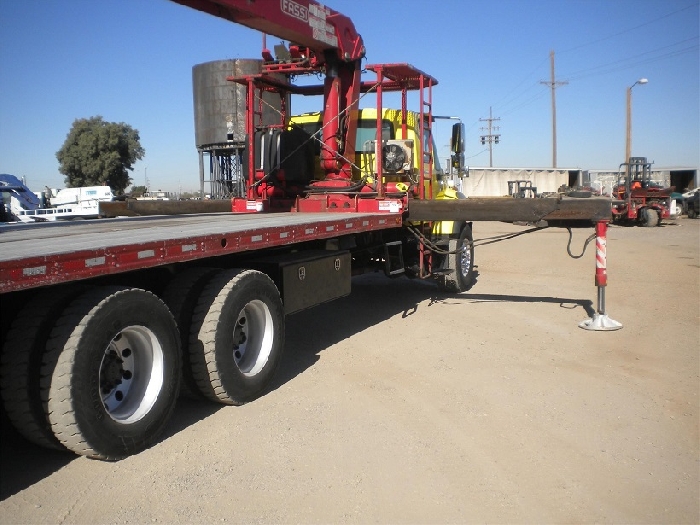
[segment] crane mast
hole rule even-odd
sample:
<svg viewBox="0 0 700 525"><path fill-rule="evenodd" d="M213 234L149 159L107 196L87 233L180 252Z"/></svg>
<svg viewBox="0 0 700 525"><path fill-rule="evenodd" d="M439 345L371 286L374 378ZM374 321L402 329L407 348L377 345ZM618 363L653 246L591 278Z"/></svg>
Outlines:
<svg viewBox="0 0 700 525"><path fill-rule="evenodd" d="M267 73L299 74L324 72L325 76L323 87L324 114L321 155L321 168L326 172L326 181L334 181L341 186L350 184L352 151L355 137L355 123L351 111L357 107L360 88L361 61L365 54L364 42L349 18L313 0L172 0L178 3L289 41L291 63L275 65L271 54L267 49L263 49L263 58L269 65L263 69ZM254 82L258 86L264 85L264 78L260 77Z"/></svg>

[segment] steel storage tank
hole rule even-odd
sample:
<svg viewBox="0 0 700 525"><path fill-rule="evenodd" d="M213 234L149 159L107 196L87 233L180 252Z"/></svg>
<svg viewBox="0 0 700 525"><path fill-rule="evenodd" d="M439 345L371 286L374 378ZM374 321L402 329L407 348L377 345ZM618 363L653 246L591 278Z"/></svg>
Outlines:
<svg viewBox="0 0 700 525"><path fill-rule="evenodd" d="M208 149L208 146L238 143L245 141L245 125L246 91L245 86L226 80L230 76L242 76L261 72L262 61L254 59L229 59L204 63L193 66L193 92L195 131L195 141L198 149ZM278 123L280 119L279 112L281 105L279 96L273 93L264 93L263 98L263 124Z"/></svg>

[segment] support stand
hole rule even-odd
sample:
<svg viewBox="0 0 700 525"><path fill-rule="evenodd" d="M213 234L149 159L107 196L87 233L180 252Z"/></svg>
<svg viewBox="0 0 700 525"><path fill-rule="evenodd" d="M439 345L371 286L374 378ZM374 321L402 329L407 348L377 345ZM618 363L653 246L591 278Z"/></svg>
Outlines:
<svg viewBox="0 0 700 525"><path fill-rule="evenodd" d="M592 318L579 323L579 327L587 330L596 331L609 331L621 329L623 325L607 316L605 312L605 287L607 286L606 251L606 247L607 221L600 221L596 223L596 268L595 283L598 288L598 300L597 311Z"/></svg>

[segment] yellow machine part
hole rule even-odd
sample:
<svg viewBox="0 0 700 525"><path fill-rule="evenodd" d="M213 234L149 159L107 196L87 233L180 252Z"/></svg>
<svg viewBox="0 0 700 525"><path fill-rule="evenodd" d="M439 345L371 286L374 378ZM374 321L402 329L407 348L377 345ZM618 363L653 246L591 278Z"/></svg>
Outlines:
<svg viewBox="0 0 700 525"><path fill-rule="evenodd" d="M413 140L414 147L413 158L414 173L413 178L417 180L420 164L420 157L423 153L423 141L418 137L419 121L418 114L412 111L407 111L407 136L403 137L401 122L401 110L384 108L382 112L382 121L391 123L393 132L390 139L399 139ZM359 132L355 148L353 179L358 180L363 178L370 184L374 182L375 154L362 152L362 139ZM317 133L322 124L322 116L320 112L314 112L290 117L291 124L300 126L311 134ZM376 129L377 111L374 107L359 110L358 118L358 129ZM433 223L432 232L436 235L459 234L457 223L450 221L441 221ZM405 174L384 174L384 182L396 182L396 189L405 192L409 190L410 182ZM437 200L460 198L454 188L448 187L438 192L433 198ZM438 172L437 166L433 166L433 176L431 181L425 181L427 195L432 182L432 188L438 188L438 182L436 177ZM323 175L320 169L320 160L316 169L316 178L320 179ZM371 136L376 140L376 132ZM320 134L316 137L320 140Z"/></svg>
<svg viewBox="0 0 700 525"><path fill-rule="evenodd" d="M451 221L435 221L432 226L432 233L437 236L442 235L449 235L453 234L457 235L460 233L458 229L458 223ZM435 200L452 200L459 199L458 192L452 187L447 187L442 190L436 195Z"/></svg>

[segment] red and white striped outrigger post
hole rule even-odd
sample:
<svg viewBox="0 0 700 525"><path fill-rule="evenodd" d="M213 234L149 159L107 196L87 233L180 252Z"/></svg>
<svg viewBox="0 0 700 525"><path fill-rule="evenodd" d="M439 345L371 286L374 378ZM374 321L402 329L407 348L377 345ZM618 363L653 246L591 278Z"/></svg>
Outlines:
<svg viewBox="0 0 700 525"><path fill-rule="evenodd" d="M606 250L607 240L606 236L607 232L607 221L598 221L596 224L596 268L595 283L598 288L598 302L597 311L592 318L581 322L578 326L584 329L595 331L608 331L617 330L622 328L622 324L608 317L605 312L605 288L607 285Z"/></svg>

